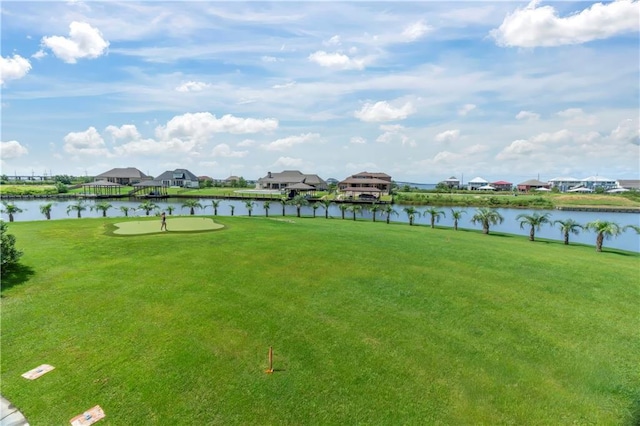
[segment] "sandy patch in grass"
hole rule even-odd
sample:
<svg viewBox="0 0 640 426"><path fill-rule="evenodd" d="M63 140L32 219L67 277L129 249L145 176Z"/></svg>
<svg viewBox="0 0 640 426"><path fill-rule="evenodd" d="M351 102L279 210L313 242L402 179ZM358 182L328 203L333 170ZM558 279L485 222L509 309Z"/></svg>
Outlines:
<svg viewBox="0 0 640 426"><path fill-rule="evenodd" d="M167 224L167 231L160 231L161 224L160 220L142 220L122 222L114 224L115 229L112 234L121 235L137 235L157 233L174 232L212 231L220 229L225 226L214 222L212 218L194 217L178 217L176 218L168 218L166 222Z"/></svg>

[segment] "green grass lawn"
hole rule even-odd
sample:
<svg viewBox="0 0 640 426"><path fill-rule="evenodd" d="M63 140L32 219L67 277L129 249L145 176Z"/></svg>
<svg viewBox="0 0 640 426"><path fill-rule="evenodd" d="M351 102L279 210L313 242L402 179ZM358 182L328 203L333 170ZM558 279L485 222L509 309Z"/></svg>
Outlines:
<svg viewBox="0 0 640 426"><path fill-rule="evenodd" d="M200 233L160 233L130 237L111 236L108 231L123 218L17 222L9 226L24 254L19 275L2 281L1 393L22 410L32 425L68 424L70 418L98 404L107 412L104 424L276 424L538 424L630 424L640 418L639 255L610 249L597 254L592 247L545 241L529 242L526 237L377 222L316 218L214 217L225 229ZM33 382L19 375L45 362L57 368ZM274 374L266 374L268 346L274 347Z"/></svg>

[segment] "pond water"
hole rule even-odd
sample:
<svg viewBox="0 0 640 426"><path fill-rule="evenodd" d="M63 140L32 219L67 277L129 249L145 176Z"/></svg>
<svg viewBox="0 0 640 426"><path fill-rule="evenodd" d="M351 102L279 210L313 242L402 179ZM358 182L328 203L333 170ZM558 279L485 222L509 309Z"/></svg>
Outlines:
<svg viewBox="0 0 640 426"><path fill-rule="evenodd" d="M491 231L527 236L530 230L526 225L522 230L516 216L523 213L528 214L535 212L550 213L552 221L571 218L582 224L599 219L615 222L622 226L631 225L640 226L640 213L593 212L549 210L515 209L496 209L505 218L502 224L492 226ZM52 220L76 218L76 212L72 211L67 214L67 207L77 201L67 200L54 201L53 200L16 200L12 202L24 211L13 216L16 222L40 220L47 220L40 210L40 206L48 202L54 202L51 214ZM605 240L604 246L636 252L640 252L640 236L632 230L628 230L620 235L609 240ZM219 200L218 215L227 216L235 215L240 216L249 215L245 200ZM119 208L124 207L135 209L141 205L140 199L133 201L119 199L108 201L113 207L107 211L107 217L124 217L124 212ZM184 199L169 199L153 201L161 211L166 211L169 206L173 207L173 215L189 215L189 208L182 206ZM550 225L545 225L536 233L536 237L562 241L563 237L559 229ZM570 235L571 242L595 245L595 235L592 231L582 230L579 235ZM480 225L475 225L470 221L476 209L455 207L467 211L459 223L459 228L480 229ZM403 210L406 206L395 203L394 208L398 215L392 215L391 221L396 222L408 223L408 216ZM213 215L212 200L207 198L198 200L205 209L196 209L195 215ZM101 217L103 213L94 209L95 201L86 201L87 209L81 213L83 218ZM438 222L437 226L453 227L450 208L438 207L447 215ZM252 216L265 216L265 211L263 201L253 201ZM270 201L269 216L282 216L282 206L279 202ZM413 222L417 225L427 226L431 223L429 214L417 217ZM342 214L337 205L333 203L329 208L329 217L340 219ZM365 219L372 220L372 213L364 209L356 215L359 220ZM284 213L288 216L296 216L296 206L286 205ZM313 216L313 209L309 206L303 206L300 213L304 216ZM129 212L129 216L147 216L143 210L138 209ZM319 207L316 211L317 219L324 219L325 214L324 207ZM378 211L376 215L376 221L384 221L385 217ZM418 211L422 212L429 206L414 206ZM352 212L346 212L345 219L352 219ZM4 212L0 217L7 222L8 217Z"/></svg>

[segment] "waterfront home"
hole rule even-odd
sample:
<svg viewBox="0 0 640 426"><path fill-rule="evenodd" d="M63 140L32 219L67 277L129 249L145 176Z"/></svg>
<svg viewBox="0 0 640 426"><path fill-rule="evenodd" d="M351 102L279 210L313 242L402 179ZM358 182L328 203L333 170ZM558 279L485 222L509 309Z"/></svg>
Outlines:
<svg viewBox="0 0 640 426"><path fill-rule="evenodd" d="M161 186L171 187L192 188L199 188L199 178L187 169L176 169L172 171L166 171L154 179L162 184Z"/></svg>
<svg viewBox="0 0 640 426"><path fill-rule="evenodd" d="M452 176L447 179L441 182L440 183L451 189L459 189L461 183L459 179L454 176Z"/></svg>
<svg viewBox="0 0 640 426"><path fill-rule="evenodd" d="M476 177L474 178L468 182L467 186L467 190L477 190L481 187L488 185L489 183L488 181L480 177Z"/></svg>
<svg viewBox="0 0 640 426"><path fill-rule="evenodd" d="M561 192L566 192L574 188L578 187L582 184L582 180L576 178L570 177L557 177L549 180L548 182L551 188L557 188Z"/></svg>
<svg viewBox="0 0 640 426"><path fill-rule="evenodd" d="M581 180L582 186L594 190L597 188L602 188L605 190L612 189L618 186L615 180L599 176L591 176Z"/></svg>
<svg viewBox="0 0 640 426"><path fill-rule="evenodd" d="M524 192L528 192L532 190L536 190L541 188L550 189L550 184L548 183L542 182L536 179L531 179L529 180L528 180L518 184L517 187L518 191Z"/></svg>
<svg viewBox="0 0 640 426"><path fill-rule="evenodd" d="M385 173L377 172L367 172L365 171L351 176L343 180L338 183L338 189L344 196L363 199L379 199L382 195L386 195L390 194L392 183L391 176Z"/></svg>
<svg viewBox="0 0 640 426"><path fill-rule="evenodd" d="M640 180L622 180L620 179L616 181L617 185L617 188L623 188L629 190L633 190L640 191Z"/></svg>
<svg viewBox="0 0 640 426"><path fill-rule="evenodd" d="M494 187L496 191L511 191L512 189L513 184L509 182L502 180L494 182L493 181L490 185Z"/></svg>
<svg viewBox="0 0 640 426"><path fill-rule="evenodd" d="M305 174L297 170L286 170L278 173L268 172L266 176L258 179L256 189L279 190L287 190L308 192L323 191L328 187L327 182L315 174Z"/></svg>
<svg viewBox="0 0 640 426"><path fill-rule="evenodd" d="M94 181L106 181L130 186L143 181L152 180L152 177L145 174L136 168L132 167L125 168L115 168L94 177Z"/></svg>

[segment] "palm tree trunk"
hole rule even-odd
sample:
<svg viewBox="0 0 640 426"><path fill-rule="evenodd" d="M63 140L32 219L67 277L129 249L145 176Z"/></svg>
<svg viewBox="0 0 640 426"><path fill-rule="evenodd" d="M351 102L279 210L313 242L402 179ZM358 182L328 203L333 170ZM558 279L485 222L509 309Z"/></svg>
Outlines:
<svg viewBox="0 0 640 426"><path fill-rule="evenodd" d="M103 217L107 217L106 212L106 210L103 210Z"/></svg>
<svg viewBox="0 0 640 426"><path fill-rule="evenodd" d="M458 219L454 220L454 230L456 230L457 232L458 228L458 220L456 220Z"/></svg>
<svg viewBox="0 0 640 426"><path fill-rule="evenodd" d="M564 235L564 243L565 245L569 245L569 232L566 232L565 230Z"/></svg>
<svg viewBox="0 0 640 426"><path fill-rule="evenodd" d="M484 224L483 227L483 234L489 234L489 226L488 224Z"/></svg>
<svg viewBox="0 0 640 426"><path fill-rule="evenodd" d="M432 228L436 227L434 226L435 222L435 218L433 217L431 217L431 222L430 220L431 228Z"/></svg>
<svg viewBox="0 0 640 426"><path fill-rule="evenodd" d="M531 226L529 238L530 241L535 241L535 230L533 226Z"/></svg>
<svg viewBox="0 0 640 426"><path fill-rule="evenodd" d="M604 234L601 232L602 233L598 233L596 241L596 251L598 252L602 252L602 247L604 238Z"/></svg>
<svg viewBox="0 0 640 426"><path fill-rule="evenodd" d="M14 217L12 213L9 213L9 221L12 222L14 221Z"/></svg>

